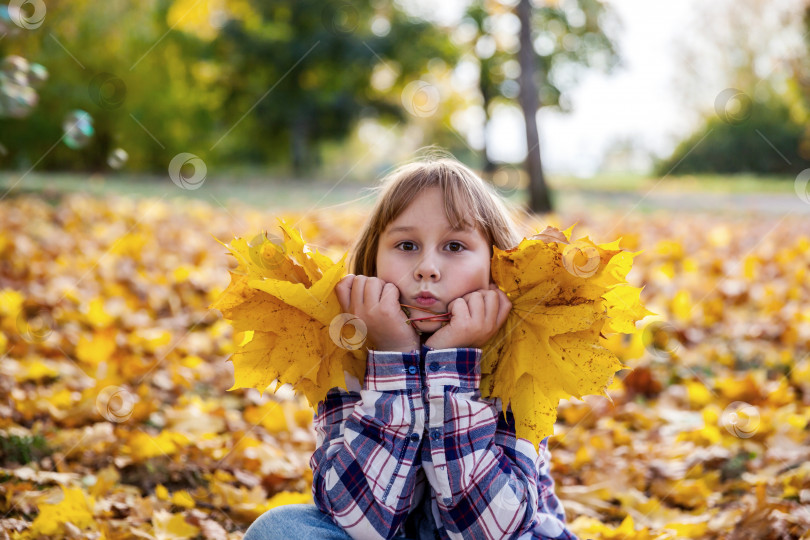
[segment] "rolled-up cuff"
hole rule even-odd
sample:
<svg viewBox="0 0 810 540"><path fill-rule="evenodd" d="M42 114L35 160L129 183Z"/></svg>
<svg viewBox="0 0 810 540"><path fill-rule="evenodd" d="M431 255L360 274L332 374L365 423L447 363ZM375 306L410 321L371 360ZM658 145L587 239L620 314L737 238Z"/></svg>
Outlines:
<svg viewBox="0 0 810 540"><path fill-rule="evenodd" d="M377 391L386 391L412 389L421 389L420 366L420 354L415 350L408 353L393 351L378 351L370 350L368 354L364 388Z"/></svg>
<svg viewBox="0 0 810 540"><path fill-rule="evenodd" d="M437 350L431 349L426 353L424 365L427 386L455 386L463 388L480 388L480 358L483 350L476 348L451 348Z"/></svg>

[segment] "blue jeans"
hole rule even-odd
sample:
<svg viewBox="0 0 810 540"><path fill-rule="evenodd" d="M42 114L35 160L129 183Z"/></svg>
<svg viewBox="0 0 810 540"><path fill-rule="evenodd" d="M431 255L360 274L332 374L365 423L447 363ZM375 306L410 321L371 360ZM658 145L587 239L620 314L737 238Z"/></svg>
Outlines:
<svg viewBox="0 0 810 540"><path fill-rule="evenodd" d="M275 539L292 540L352 540L351 536L347 533L328 516L320 511L314 504L291 504L273 508L264 513L251 524L246 533L243 540L271 540ZM408 540L403 536L396 536L394 540Z"/></svg>

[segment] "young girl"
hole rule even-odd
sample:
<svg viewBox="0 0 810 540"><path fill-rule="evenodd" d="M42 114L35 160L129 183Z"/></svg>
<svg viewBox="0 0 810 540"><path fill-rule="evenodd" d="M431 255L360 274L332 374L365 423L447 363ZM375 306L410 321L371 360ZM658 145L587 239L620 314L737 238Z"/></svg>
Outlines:
<svg viewBox="0 0 810 540"><path fill-rule="evenodd" d="M468 168L449 158L406 164L383 180L381 196L349 254L350 273L337 284L336 291L343 311L354 314L366 324L367 368L363 382L347 378L348 391L334 387L319 405L315 419L318 446L312 457L314 505L287 505L268 511L250 526L244 540L275 538L305 539L448 538L492 539L497 538L577 538L566 528L564 511L553 490L547 439L542 440L539 455L530 441L516 437L511 406L503 417L501 399L483 399L479 391L482 348L504 323L512 305L490 278L492 245L508 250L522 239L499 196ZM438 315L431 316L407 306L421 307Z"/></svg>

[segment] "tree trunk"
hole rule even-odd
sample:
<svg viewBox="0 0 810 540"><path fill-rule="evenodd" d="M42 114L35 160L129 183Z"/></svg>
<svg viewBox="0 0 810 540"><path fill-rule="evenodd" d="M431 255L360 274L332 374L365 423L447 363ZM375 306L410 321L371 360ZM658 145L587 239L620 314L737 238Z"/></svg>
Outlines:
<svg viewBox="0 0 810 540"><path fill-rule="evenodd" d="M293 172L296 176L300 176L309 170L310 165L309 130L309 120L303 115L301 115L293 121L291 133L291 140L292 164Z"/></svg>
<svg viewBox="0 0 810 540"><path fill-rule="evenodd" d="M489 120L490 122L489 108L491 101L491 97L489 93L488 87L484 79L487 75L484 70L488 69L483 59L481 61L480 76L479 80L480 82L479 89L483 99L483 107L485 116L483 126L484 132L482 158L482 167L485 175L490 179L496 168L495 164L490 159L488 153L488 145L487 140Z"/></svg>
<svg viewBox="0 0 810 540"><path fill-rule="evenodd" d="M521 23L520 34L520 49L518 55L521 72L519 80L520 88L518 99L525 119L527 147L528 151L525 164L526 171L529 177L529 209L536 213L548 213L552 211L552 206L542 167L541 153L539 143L536 115L540 107L538 91L535 82L535 62L533 46L531 36L531 19L532 9L530 0L520 0L516 10Z"/></svg>

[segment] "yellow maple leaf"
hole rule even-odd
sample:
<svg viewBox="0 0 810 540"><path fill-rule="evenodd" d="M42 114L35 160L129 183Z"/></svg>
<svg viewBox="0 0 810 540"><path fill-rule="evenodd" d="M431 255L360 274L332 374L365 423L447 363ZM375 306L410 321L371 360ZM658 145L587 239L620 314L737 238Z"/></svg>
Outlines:
<svg viewBox="0 0 810 540"><path fill-rule="evenodd" d="M140 430L131 435L127 443L121 448L124 452L139 460L143 460L160 456L170 456L175 454L182 448L186 446L190 443L189 438L182 434L168 430L163 430L158 434L154 436Z"/></svg>
<svg viewBox="0 0 810 540"><path fill-rule="evenodd" d="M155 488L155 494L159 500L169 500L169 493L167 488L163 484L158 484Z"/></svg>
<svg viewBox="0 0 810 540"><path fill-rule="evenodd" d="M592 537L596 536L603 540L653 540L657 535L653 533L646 526L636 531L634 521L631 515L627 515L620 525L616 528L611 527L589 517L581 516L574 521L571 526L579 535L587 537Z"/></svg>
<svg viewBox="0 0 810 540"><path fill-rule="evenodd" d="M100 363L108 361L116 349L116 338L117 330L113 328L97 331L90 337L84 334L80 336L75 352L78 359L87 364L96 365Z"/></svg>
<svg viewBox="0 0 810 540"><path fill-rule="evenodd" d="M312 495L311 491L301 492L284 491L277 493L272 497L271 497L263 507L263 511L280 506L295 504L307 504L312 503Z"/></svg>
<svg viewBox="0 0 810 540"><path fill-rule="evenodd" d="M88 527L96 528L96 523L93 517L93 511L94 501L92 497L87 497L80 488L62 488L64 497L61 501L55 504L42 503L39 507L39 514L32 524L30 534L34 537L42 536L52 537L63 531L63 525L69 523L82 530Z"/></svg>
<svg viewBox="0 0 810 540"><path fill-rule="evenodd" d="M17 317L23 307L25 299L21 293L12 289L0 289L0 316Z"/></svg>
<svg viewBox="0 0 810 540"><path fill-rule="evenodd" d="M164 510L157 510L152 517L153 531L154 537L158 540L179 540L192 538L198 535L200 531L199 528L186 521L183 514L172 514Z"/></svg>
<svg viewBox="0 0 810 540"><path fill-rule="evenodd" d="M494 249L491 268L493 281L506 293L513 306L503 327L484 347L481 362L481 396L501 398L505 408L510 403L515 417L517 436L530 440L536 445L552 432L559 399L594 394L610 397L605 390L618 370L626 368L606 346L606 332L635 333L635 321L651 313L640 302L640 288L631 287L625 280L635 254L619 249L619 240L608 244L595 244L586 237L572 243L569 238L573 227L563 231L548 226L542 233L522 240L518 246L509 250Z"/></svg>
<svg viewBox="0 0 810 540"><path fill-rule="evenodd" d="M335 387L346 388L344 371L361 380L365 372L366 353L345 340L330 338L330 328L336 320L339 324L341 310L334 287L345 274L345 256L336 264L327 256L309 250L298 232L280 219L280 226L284 234L283 242L273 242L263 233L249 242L238 237L226 246L237 260L238 266L231 274L231 282L223 293L210 307L221 311L224 317L230 320L236 332L244 332L244 338L230 359L234 363L235 383L232 388L255 388L262 392L275 380L277 389L287 382L297 391L303 392L312 407L323 400L328 390Z"/></svg>
<svg viewBox="0 0 810 540"><path fill-rule="evenodd" d="M174 492L171 497L171 502L176 505L181 507L188 508L195 508L195 502L189 493L185 490Z"/></svg>

